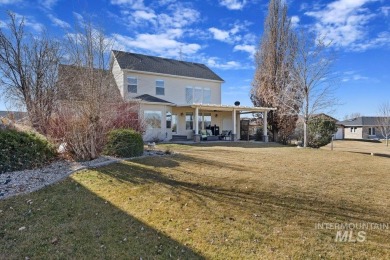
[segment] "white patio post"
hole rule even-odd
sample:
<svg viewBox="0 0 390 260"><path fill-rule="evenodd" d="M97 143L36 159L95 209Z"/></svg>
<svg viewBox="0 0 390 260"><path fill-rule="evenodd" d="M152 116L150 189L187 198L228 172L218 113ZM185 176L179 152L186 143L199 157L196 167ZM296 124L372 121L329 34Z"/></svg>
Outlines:
<svg viewBox="0 0 390 260"><path fill-rule="evenodd" d="M268 142L268 138L267 125L267 111L264 111L263 114L263 130L264 142Z"/></svg>
<svg viewBox="0 0 390 260"><path fill-rule="evenodd" d="M198 123L199 109L198 107L195 107L195 115L193 125L194 123L193 128L194 132L195 130L194 137L194 141L196 142L200 142L200 139Z"/></svg>
<svg viewBox="0 0 390 260"><path fill-rule="evenodd" d="M231 140L234 141L235 141L236 137L236 111L237 110L233 109L232 116L233 122L233 126Z"/></svg>

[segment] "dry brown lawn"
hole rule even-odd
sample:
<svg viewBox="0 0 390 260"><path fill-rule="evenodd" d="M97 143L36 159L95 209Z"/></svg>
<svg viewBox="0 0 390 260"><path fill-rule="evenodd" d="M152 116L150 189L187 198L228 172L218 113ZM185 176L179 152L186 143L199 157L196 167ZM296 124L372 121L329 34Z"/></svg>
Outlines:
<svg viewBox="0 0 390 260"><path fill-rule="evenodd" d="M334 143L334 151L341 151L358 153L369 154L373 153L377 154L381 154L390 156L390 143L387 147L385 141L381 142L382 143L370 142L359 141L351 140L335 140ZM326 146L321 149L329 150L332 148L330 144Z"/></svg>
<svg viewBox="0 0 390 260"><path fill-rule="evenodd" d="M336 230L315 228L316 223L390 223L390 159L359 154L334 151L295 148L251 143L188 145L167 145L159 147L178 152L172 156L137 159L92 170L81 171L60 183L31 194L0 201L1 218L0 235L0 258L97 258L148 259L318 259L326 258L351 259L390 259L390 230L366 230L366 240L362 242L335 242ZM26 229L20 231L23 225Z"/></svg>

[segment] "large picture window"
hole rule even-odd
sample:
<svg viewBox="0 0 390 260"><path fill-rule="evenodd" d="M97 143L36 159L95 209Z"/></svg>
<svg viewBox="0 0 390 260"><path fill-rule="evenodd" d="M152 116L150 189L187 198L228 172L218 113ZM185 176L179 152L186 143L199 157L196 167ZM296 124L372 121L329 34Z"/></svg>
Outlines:
<svg viewBox="0 0 390 260"><path fill-rule="evenodd" d="M193 103L200 104L211 104L211 90L210 88L194 87L186 87L185 97L186 99L186 103L189 104L195 104Z"/></svg>
<svg viewBox="0 0 390 260"><path fill-rule="evenodd" d="M160 111L144 111L144 119L147 129L157 129L161 128L162 120L162 112Z"/></svg>
<svg viewBox="0 0 390 260"><path fill-rule="evenodd" d="M186 130L192 130L193 128L193 113L191 112L187 112L186 115Z"/></svg>
<svg viewBox="0 0 390 260"><path fill-rule="evenodd" d="M165 95L165 85L163 80L156 80L156 95Z"/></svg>
<svg viewBox="0 0 390 260"><path fill-rule="evenodd" d="M137 84L138 86L137 78L135 77L127 77L128 89L128 93L137 93Z"/></svg>

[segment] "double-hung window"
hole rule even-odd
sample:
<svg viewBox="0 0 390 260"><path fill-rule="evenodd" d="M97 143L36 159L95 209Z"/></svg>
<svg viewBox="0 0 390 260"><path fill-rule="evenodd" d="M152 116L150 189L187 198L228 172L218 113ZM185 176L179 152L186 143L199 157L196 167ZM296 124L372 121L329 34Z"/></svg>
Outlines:
<svg viewBox="0 0 390 260"><path fill-rule="evenodd" d="M128 93L137 93L137 88L138 82L136 77L127 77L128 89Z"/></svg>
<svg viewBox="0 0 390 260"><path fill-rule="evenodd" d="M375 128L374 127L370 127L369 130L369 135L376 135L375 130Z"/></svg>
<svg viewBox="0 0 390 260"><path fill-rule="evenodd" d="M164 80L156 80L156 95L165 95L165 87Z"/></svg>

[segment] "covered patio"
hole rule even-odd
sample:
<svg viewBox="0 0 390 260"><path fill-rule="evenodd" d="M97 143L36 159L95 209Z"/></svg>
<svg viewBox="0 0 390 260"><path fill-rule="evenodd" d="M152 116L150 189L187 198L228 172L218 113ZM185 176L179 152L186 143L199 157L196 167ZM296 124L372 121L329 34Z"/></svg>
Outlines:
<svg viewBox="0 0 390 260"><path fill-rule="evenodd" d="M240 114L263 113L263 130L264 142L268 142L267 127L267 115L269 111L277 110L274 108L259 107L237 106L224 105L204 104L194 104L190 105L176 106L179 107L190 107L194 112L194 119L195 123L191 126L194 134L193 137L194 142L199 142L203 139L201 134L199 130L199 116L205 113L214 114L216 118L220 114L222 118L223 123L221 123L221 127L226 129L227 128L231 129L229 136L231 141L235 141L239 139L240 125ZM215 136L225 137L223 133L218 131Z"/></svg>

